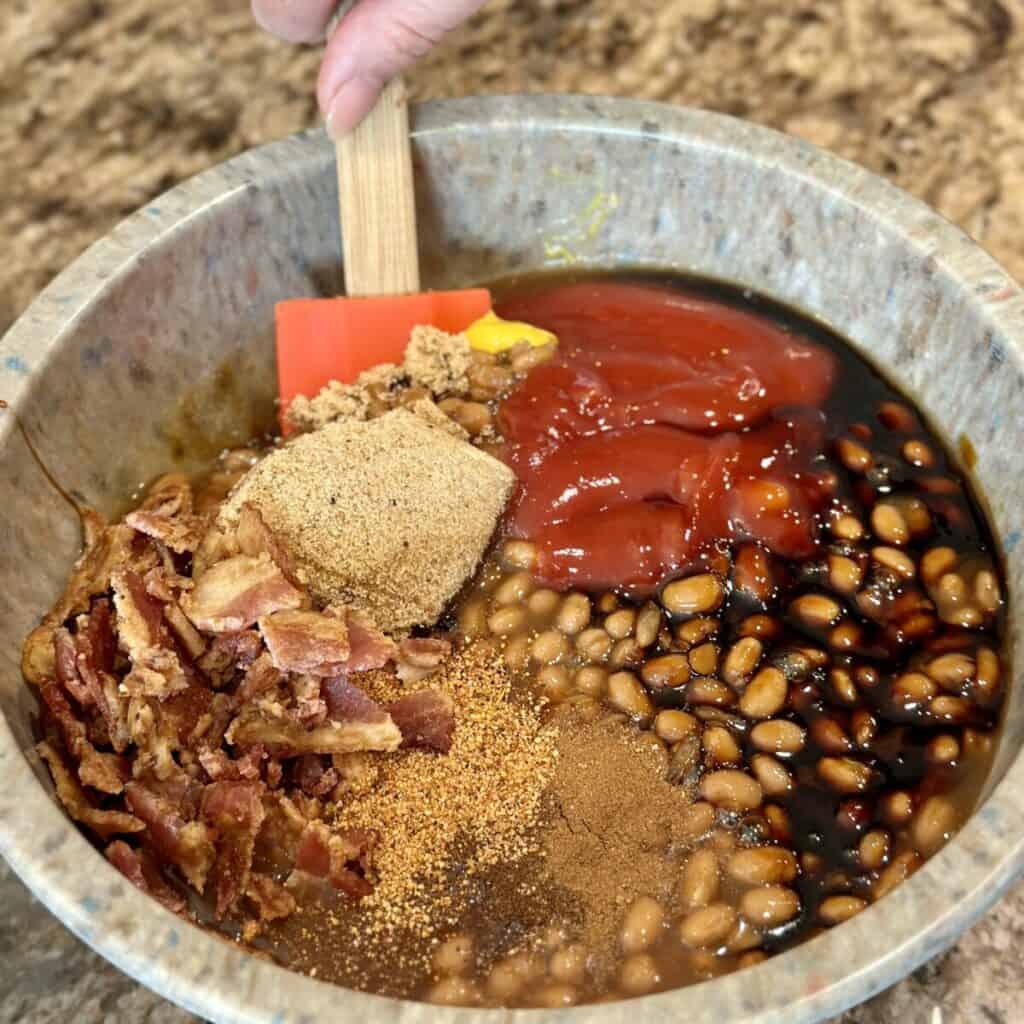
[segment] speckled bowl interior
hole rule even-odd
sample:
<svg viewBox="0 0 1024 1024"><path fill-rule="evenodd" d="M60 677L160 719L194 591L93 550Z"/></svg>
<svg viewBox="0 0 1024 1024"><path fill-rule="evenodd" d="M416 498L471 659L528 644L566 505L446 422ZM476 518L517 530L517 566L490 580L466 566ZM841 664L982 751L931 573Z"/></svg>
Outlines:
<svg viewBox="0 0 1024 1024"><path fill-rule="evenodd" d="M554 266L655 265L737 282L787 303L835 327L917 399L951 441L967 435L979 455L975 471L1004 550L1011 594L1011 644L1021 633L1024 511L1019 482L1024 475L1024 305L1020 291L985 253L928 209L870 174L798 141L724 117L642 103L559 97L517 97L440 103L417 112L415 142L424 280L430 287L459 286L508 273ZM333 150L319 133L270 145L200 176L138 213L74 264L43 294L0 344L0 398L9 401L54 477L80 499L113 514L137 485L173 463L188 467L267 420L274 390L273 303L284 297L330 293L340 280ZM11 414L0 413L0 848L20 876L70 928L129 974L213 1021L292 1022L334 1019L450 1022L535 1020L536 1013L445 1010L340 990L267 964L180 921L138 893L88 844L57 807L46 774L31 753L33 701L17 669L22 638L55 599L79 546L78 523L33 460ZM1017 671L990 788L980 809L944 850L888 898L832 931L757 967L694 987L634 1000L627 1011L637 1022L813 1021L866 998L945 947L1017 878L1024 855L1024 763L1016 756L1024 731L1024 691ZM612 1004L550 1013L548 1019L617 1022L624 1007Z"/></svg>

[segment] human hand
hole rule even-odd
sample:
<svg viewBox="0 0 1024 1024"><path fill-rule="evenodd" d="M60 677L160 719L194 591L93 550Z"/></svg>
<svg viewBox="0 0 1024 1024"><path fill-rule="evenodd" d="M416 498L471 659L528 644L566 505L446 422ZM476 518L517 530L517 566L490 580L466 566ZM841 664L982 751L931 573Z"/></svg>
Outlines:
<svg viewBox="0 0 1024 1024"><path fill-rule="evenodd" d="M386 83L436 46L445 34L483 6L485 0L359 0L341 19L326 48L317 85L318 102L332 136L336 137L352 129L369 112ZM252 0L252 10L260 26L291 42L315 42L323 37L339 5L338 0Z"/></svg>

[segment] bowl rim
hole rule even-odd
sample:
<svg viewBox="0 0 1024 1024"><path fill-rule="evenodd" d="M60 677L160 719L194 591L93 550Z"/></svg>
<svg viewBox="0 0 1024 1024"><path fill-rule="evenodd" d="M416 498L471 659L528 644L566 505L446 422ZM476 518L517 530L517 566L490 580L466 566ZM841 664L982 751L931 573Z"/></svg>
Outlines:
<svg viewBox="0 0 1024 1024"><path fill-rule="evenodd" d="M0 852L24 883L71 931L124 972L179 1005L210 1020L243 1024L298 1024L332 1014L442 1024L538 1021L538 1011L447 1009L341 989L262 961L174 916L134 888L91 845L46 793L4 719L0 723ZM819 1021L875 994L954 942L1024 872L1024 772L1024 757L1017 755L998 784L948 845L885 899L887 948L878 955L871 950L877 907L762 964L701 984L630 1000L630 1010L650 1021L669 1021L685 1011L695 1022L704 1020L702 1008L716 1008L715 1021L726 1008L750 1024ZM716 148L780 168L885 223L973 297L1007 342L1008 354L1024 377L1024 295L1003 269L965 234L917 200L864 169L798 139L724 115L638 100L572 95L484 96L434 102L415 109L414 138L471 132L547 130L660 138ZM316 130L253 149L180 185L133 214L71 264L41 293L0 342L0 356L27 367L6 397L15 411L29 398L33 383L67 334L113 281L127 274L156 246L173 243L174 235L244 189L294 171L296 163L329 165L334 153L323 132ZM622 1004L610 1003L546 1012L544 1019L609 1024L621 1018ZM920 895L947 887L952 897L938 914ZM12 441L14 416L0 418L0 447ZM91 856L90 871L68 869Z"/></svg>

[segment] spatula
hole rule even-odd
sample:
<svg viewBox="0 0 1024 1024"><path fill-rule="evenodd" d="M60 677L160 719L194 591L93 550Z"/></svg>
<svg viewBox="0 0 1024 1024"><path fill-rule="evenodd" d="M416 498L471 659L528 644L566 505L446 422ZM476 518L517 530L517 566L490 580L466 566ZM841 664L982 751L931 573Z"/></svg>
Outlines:
<svg viewBox="0 0 1024 1024"><path fill-rule="evenodd" d="M276 308L278 376L282 415L296 395L315 396L331 379L350 384L363 370L383 362L400 363L413 326L428 324L450 332L462 331L491 310L491 294L485 289L420 293L415 201L407 97L404 81L397 77L386 87L373 110L357 128L340 139L336 146L346 297L330 299L297 299L280 302Z"/></svg>

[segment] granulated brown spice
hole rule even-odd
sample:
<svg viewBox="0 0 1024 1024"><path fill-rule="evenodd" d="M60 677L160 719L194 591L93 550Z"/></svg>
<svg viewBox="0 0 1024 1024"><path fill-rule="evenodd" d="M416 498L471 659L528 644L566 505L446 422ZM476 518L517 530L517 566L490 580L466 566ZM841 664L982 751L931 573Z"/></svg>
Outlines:
<svg viewBox="0 0 1024 1024"><path fill-rule="evenodd" d="M352 604L369 613L380 628L392 633L420 624L432 624L479 563L515 482L514 473L498 460L401 408L372 420L331 423L270 453L241 480L222 509L221 522L233 525L244 502L251 502L292 553L301 579L319 602Z"/></svg>
<svg viewBox="0 0 1024 1024"><path fill-rule="evenodd" d="M297 429L306 431L318 429L328 423L371 418L374 394L413 388L428 392L435 398L464 395L469 386L467 373L471 362L471 352L468 340L464 334L449 334L432 326L418 326L413 329L402 366L379 364L361 374L354 383L346 385L332 380L315 396L298 396L286 411L289 422ZM433 416L425 407L415 411L426 418Z"/></svg>
<svg viewBox="0 0 1024 1024"><path fill-rule="evenodd" d="M594 955L593 969L601 971L601 961L612 959L625 910L639 896L648 895L670 905L682 858L697 838L687 828L692 803L683 788L666 781L666 752L645 741L634 727L617 719L585 720L560 718L558 758L547 796L552 811L542 839L549 877L555 886L573 895L581 903L583 941Z"/></svg>
<svg viewBox="0 0 1024 1024"><path fill-rule="evenodd" d="M424 977L434 943L459 923L475 893L475 880L514 870L515 865L538 852L536 827L544 790L554 772L557 757L555 728L541 724L540 707L511 698L511 680L498 649L484 641L459 649L428 684L449 694L454 701L456 725L452 750L445 756L423 751L405 751L380 758L380 773L372 789L332 809L332 826L372 828L380 837L374 860L379 880L373 892L358 904L342 907L317 929L305 915L304 937L299 940L298 963L351 984L380 984L379 975L389 976L384 990L395 991ZM370 694L381 701L395 698L403 689L393 676L377 672L362 678Z"/></svg>

